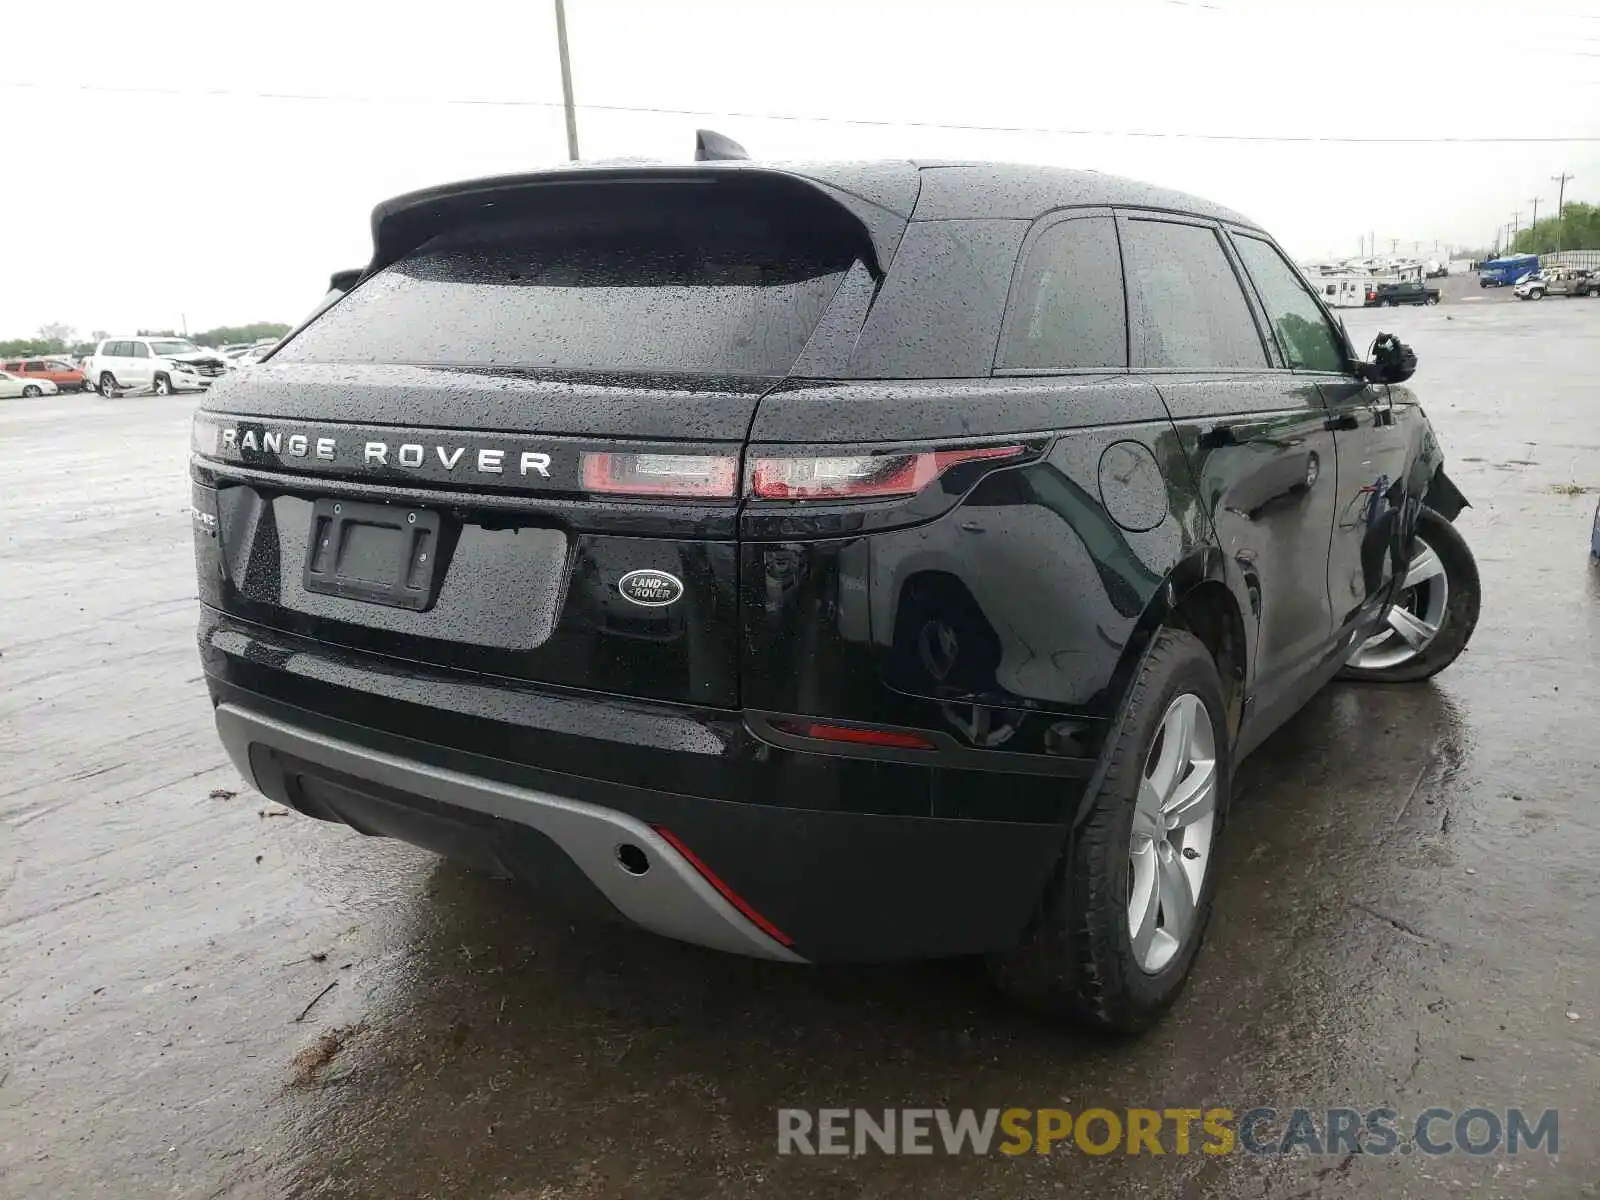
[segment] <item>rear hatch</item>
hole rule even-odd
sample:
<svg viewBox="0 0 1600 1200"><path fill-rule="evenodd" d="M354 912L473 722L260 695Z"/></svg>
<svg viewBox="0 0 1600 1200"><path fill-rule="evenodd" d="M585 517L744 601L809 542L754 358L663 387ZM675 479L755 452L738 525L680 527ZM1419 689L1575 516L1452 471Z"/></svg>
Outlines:
<svg viewBox="0 0 1600 1200"><path fill-rule="evenodd" d="M873 261L872 234L833 192L783 173L749 170L674 176L650 172L553 175L465 195L440 193L379 215L375 263L361 283L301 329L264 364L218 381L196 423L196 510L215 513L217 570L200 574L204 601L250 621L397 659L624 695L732 707L740 703L737 522L743 449L759 399L785 377L817 332L843 283Z"/></svg>

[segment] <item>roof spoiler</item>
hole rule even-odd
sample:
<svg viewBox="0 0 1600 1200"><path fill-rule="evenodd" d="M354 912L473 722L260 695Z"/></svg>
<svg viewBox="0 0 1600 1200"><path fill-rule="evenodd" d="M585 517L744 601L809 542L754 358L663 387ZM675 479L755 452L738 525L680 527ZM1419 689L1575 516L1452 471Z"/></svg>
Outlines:
<svg viewBox="0 0 1600 1200"><path fill-rule="evenodd" d="M331 276L329 282L329 291L343 294L351 290L359 280L366 268L353 268L334 272Z"/></svg>
<svg viewBox="0 0 1600 1200"><path fill-rule="evenodd" d="M714 131L701 129L696 131L695 161L748 160L750 156L742 146L730 138Z"/></svg>
<svg viewBox="0 0 1600 1200"><path fill-rule="evenodd" d="M841 187L789 170L731 161L710 161L701 165L600 168L582 165L517 176L503 176L451 184L402 195L377 205L372 214L373 256L364 273L370 274L386 267L448 228L510 211L543 194L553 196L570 189L636 185L723 186L764 187L775 197L805 197L833 202L859 226L870 244L869 269L881 278L897 247L908 217Z"/></svg>

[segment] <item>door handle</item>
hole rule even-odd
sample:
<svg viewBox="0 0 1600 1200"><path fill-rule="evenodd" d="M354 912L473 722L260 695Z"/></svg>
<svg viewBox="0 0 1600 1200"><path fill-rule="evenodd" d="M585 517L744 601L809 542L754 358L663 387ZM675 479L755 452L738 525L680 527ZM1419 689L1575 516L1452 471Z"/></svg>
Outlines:
<svg viewBox="0 0 1600 1200"><path fill-rule="evenodd" d="M1354 414L1345 413L1328 418L1324 424L1324 428L1329 431L1356 431L1359 427L1359 420Z"/></svg>

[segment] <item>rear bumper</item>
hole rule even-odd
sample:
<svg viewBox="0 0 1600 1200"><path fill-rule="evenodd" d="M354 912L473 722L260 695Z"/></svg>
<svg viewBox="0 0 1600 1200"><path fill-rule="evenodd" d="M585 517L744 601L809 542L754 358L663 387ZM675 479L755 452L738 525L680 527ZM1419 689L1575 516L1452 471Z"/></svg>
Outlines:
<svg viewBox="0 0 1600 1200"><path fill-rule="evenodd" d="M268 796L305 813L503 871L531 886L540 899L582 915L619 917L662 934L727 951L789 961L881 961L984 953L1012 948L1025 931L1057 861L1082 780L854 760L766 745L745 730L738 714L644 705L602 696L546 695L535 703L502 683L441 680L394 662L351 665L341 654L207 613L200 643L221 737L242 773ZM962 811L987 795L1001 820L936 816L948 796L964 796ZM1059 798L1059 813L1048 820L1017 819L1021 810L1038 810L1040 794ZM637 847L650 866L632 875L618 856L622 846Z"/></svg>
<svg viewBox="0 0 1600 1200"><path fill-rule="evenodd" d="M562 874L588 905L599 901L634 923L667 936L730 952L785 961L802 961L781 939L766 933L724 896L658 831L634 817L602 807L428 765L299 728L231 703L216 707L217 732L234 763L266 796L325 819L341 820L367 833L400 837L481 862L485 858L522 876L546 873L515 869L537 863ZM552 853L564 856L582 878L562 871Z"/></svg>

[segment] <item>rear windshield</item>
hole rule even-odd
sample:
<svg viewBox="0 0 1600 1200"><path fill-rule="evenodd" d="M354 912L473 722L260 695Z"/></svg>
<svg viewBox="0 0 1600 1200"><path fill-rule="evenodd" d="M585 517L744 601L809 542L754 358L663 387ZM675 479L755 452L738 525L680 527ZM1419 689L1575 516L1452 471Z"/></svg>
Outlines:
<svg viewBox="0 0 1600 1200"><path fill-rule="evenodd" d="M820 245L804 224L714 205L694 209L671 208L594 222L505 222L444 236L361 284L287 344L273 361L354 362L782 376L797 360L856 255L847 245Z"/></svg>

